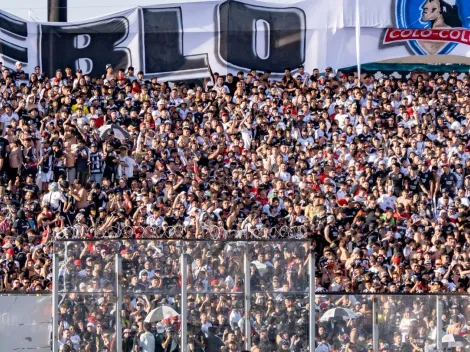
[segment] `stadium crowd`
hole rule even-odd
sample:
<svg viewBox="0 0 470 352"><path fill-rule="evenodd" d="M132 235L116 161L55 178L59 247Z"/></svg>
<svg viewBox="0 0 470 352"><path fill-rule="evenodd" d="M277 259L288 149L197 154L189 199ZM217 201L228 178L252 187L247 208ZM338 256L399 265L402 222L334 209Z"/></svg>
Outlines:
<svg viewBox="0 0 470 352"><path fill-rule="evenodd" d="M0 291L43 292L52 289L52 253L61 255L59 289L66 291L61 302L61 344L64 351L107 351L114 346L113 296L115 279L114 254L123 256L122 282L128 297L121 310L128 351L152 351L157 337L155 350L172 351L178 348L178 318L148 325L143 319L152 308L169 305L178 311L181 284L178 259L182 252L189 254L189 304L194 332L185 351L240 351L243 338L243 252L248 251L251 261L253 351L305 351L308 316L308 253L316 252L315 292L336 295L318 296L318 319L327 308L350 307L362 317L370 315L369 300L341 298L343 293L466 293L470 287L469 202L470 186L470 76L452 72L442 75L429 73L413 74L407 79L338 73L331 68L309 71L302 67L286 69L282 78L254 70L221 76L215 73L200 83L162 82L155 76L148 80L132 68L117 68L107 65L101 78L67 67L49 78L38 67L27 76L19 62L14 69L0 67L0 165L2 184L0 191ZM433 329L431 321L418 318L431 313L417 298L405 303L384 301L390 313L384 351L395 343L394 333L407 348ZM366 351L372 335L366 320L355 317L343 325L333 321L318 327L318 350ZM181 239L214 239L214 230L238 233L247 231L269 241L256 243L185 241L143 240L156 233L178 233ZM276 242L271 229L302 227L303 242ZM457 319L461 333L466 333L466 312L449 316L449 326ZM55 241L58 234L66 234L70 242ZM467 309L466 301L458 302L458 308ZM110 233L121 240L106 240ZM417 341L411 351L423 348ZM407 320L405 329L399 321Z"/></svg>

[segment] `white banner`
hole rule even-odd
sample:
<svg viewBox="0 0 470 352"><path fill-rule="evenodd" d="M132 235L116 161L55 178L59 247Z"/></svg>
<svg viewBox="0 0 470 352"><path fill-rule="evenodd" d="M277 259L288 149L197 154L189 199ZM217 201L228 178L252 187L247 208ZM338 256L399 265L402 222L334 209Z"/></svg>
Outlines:
<svg viewBox="0 0 470 352"><path fill-rule="evenodd" d="M358 56L362 64L412 55L451 55L469 56L470 33L465 29L470 27L470 1L456 0L360 0L360 38L356 41L356 17L355 0L317 0L313 1L292 1L283 5L252 1L224 1L192 2L130 9L100 18L73 23L47 23L29 22L0 11L0 60L10 69L19 60L29 73L37 65L50 75L54 75L56 69L70 66L95 76L102 75L108 63L119 69L132 66L138 71L142 70L146 79L155 76L167 80L177 80L208 77L211 70L224 74L241 70L269 70L275 75L282 75L285 68L294 69L303 64L309 72L315 68L322 70L328 65L337 69L356 65ZM361 54L357 55L357 42L361 47Z"/></svg>
<svg viewBox="0 0 470 352"><path fill-rule="evenodd" d="M29 73L37 65L50 74L67 65L93 75L101 75L109 62L115 67L133 66L137 71L142 70L146 77L156 76L166 79L201 78L209 75L210 68L223 74L229 71L256 69L282 73L287 66L293 69L302 64L315 65L319 61L315 50L315 31L319 28L335 27L342 23L342 13L336 10L329 16L316 16L315 21L307 21L308 14L312 14L313 9L310 0L272 7L256 2L221 1L217 2L202 2L137 8L117 13L101 18L75 23L47 23L27 22L6 13L0 13L0 57L6 66L13 67L16 61L20 61ZM335 2L340 9L341 0L317 1L314 7L316 12L328 14Z"/></svg>

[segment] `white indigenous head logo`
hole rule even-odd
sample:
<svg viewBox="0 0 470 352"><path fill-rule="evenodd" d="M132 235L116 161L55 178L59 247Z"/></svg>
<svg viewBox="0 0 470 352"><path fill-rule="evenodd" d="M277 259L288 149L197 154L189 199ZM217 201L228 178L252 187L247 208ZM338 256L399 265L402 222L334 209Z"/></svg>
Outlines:
<svg viewBox="0 0 470 352"><path fill-rule="evenodd" d="M385 44L402 41L406 42L416 55L443 55L451 53L454 48L460 44L470 45L470 30L468 30L470 22L470 1L466 0L396 0L396 29L387 29L384 39Z"/></svg>

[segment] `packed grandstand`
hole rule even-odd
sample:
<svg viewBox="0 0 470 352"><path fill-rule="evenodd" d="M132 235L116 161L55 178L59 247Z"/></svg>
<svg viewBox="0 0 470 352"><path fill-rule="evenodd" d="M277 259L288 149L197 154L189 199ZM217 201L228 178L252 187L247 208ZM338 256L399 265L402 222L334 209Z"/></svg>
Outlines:
<svg viewBox="0 0 470 352"><path fill-rule="evenodd" d="M132 67L120 68L106 65L98 78L67 67L57 70L53 78L42 73L40 66L27 76L18 62L14 69L0 68L0 166L2 183L0 205L0 292L42 293L53 290L52 253L60 255L58 288L61 292L59 338L62 351L115 351L115 311L121 310L124 351L242 351L245 320L243 255L247 250L250 261L252 352L307 351L309 313L318 314L317 351L372 351L371 305L367 293L397 294L466 293L470 286L470 198L470 76L454 72L413 74L410 79L337 72L331 68L308 70L302 66L286 70L281 78L255 70L222 76L216 73L202 82L161 82L156 76L148 80ZM386 351L422 351L436 342L436 308L428 304L429 296L379 296L382 314L381 350ZM189 253L188 304L191 333L187 347L178 346L181 276L179 260L182 253ZM450 334L466 334L470 315L469 300L453 297L446 299L445 327ZM308 306L308 260L310 251L316 252L315 290L316 307ZM122 307L116 307L114 255L122 256L122 285L126 295ZM150 323L144 320L157 307L170 307L175 313ZM347 319L323 316L350 313Z"/></svg>

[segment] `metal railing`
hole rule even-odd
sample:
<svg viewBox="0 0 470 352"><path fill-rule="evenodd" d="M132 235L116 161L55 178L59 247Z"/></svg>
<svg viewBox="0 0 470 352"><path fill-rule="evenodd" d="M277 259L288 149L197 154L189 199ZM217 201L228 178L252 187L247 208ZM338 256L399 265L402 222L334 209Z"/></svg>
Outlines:
<svg viewBox="0 0 470 352"><path fill-rule="evenodd" d="M55 257L54 286L55 308L70 294L86 297L92 296L91 301L104 297L105 302L113 306L115 324L110 329L116 332L113 338L115 351L121 351L122 327L121 306L129 304L130 298L149 304L166 302L178 312L178 344L188 347L191 326L198 317L191 307L192 302L227 300L236 301L243 322L232 326L243 342L243 349L251 350L252 338L260 333L257 319L267 301L272 301L276 306L287 307L286 301L293 300L294 309L302 311L300 321L294 324L303 335L289 335L289 339L301 339L302 351L314 351L319 343L328 343L334 351L347 350L346 346L352 350L368 350L379 351L387 344L391 345L398 341L402 346L412 346L433 345L434 350L442 350L444 332L457 331L459 323L463 334L466 330L466 320L470 321L469 296L456 294L434 294L419 295L366 293L318 292L315 283L315 257L310 251L310 242L296 238L287 241L269 239L242 241L196 239L180 240L173 237L144 239L116 238L112 237L90 240L55 238ZM304 256L300 256L303 268L292 286L275 289L266 283L252 285L252 267L256 261L253 254L267 246L299 254L297 248L305 249ZM232 272L241 282L239 289L227 288L220 285L199 285L194 276L193 266L195 258L204 256L207 262L215 262L225 256L230 257L227 267L235 262ZM139 278L140 266L133 268L128 265L129 258L127 248L156 258L163 263L162 270L171 267L173 271L163 287L136 289L132 284L133 277ZM70 258L75 258L75 253L81 253L87 248L94 248L94 255L101 255L107 262L105 284L95 289L90 285L83 286L79 276L70 265ZM343 309L351 313L351 317L345 320L337 317L324 318L333 309ZM54 309L54 349L58 348L59 313ZM455 323L454 302L462 311L462 317ZM292 333L291 327L280 320L278 325ZM170 281L173 273L177 274L177 283ZM275 275L265 274L272 282ZM467 347L465 336L461 346ZM257 264L262 271L267 268ZM450 346L446 341L444 347Z"/></svg>
<svg viewBox="0 0 470 352"><path fill-rule="evenodd" d="M244 232L245 240L239 240L239 236L230 237L211 226L212 235L216 240L191 237L185 240L174 236L180 231L174 227L153 238L131 238L123 229L109 236L84 240L75 236L77 229L64 229L55 237L54 248L52 297L44 293L36 294L12 293L6 297L42 297L51 305L52 319L51 333L53 350L57 352L67 339L62 335L67 326L79 326L74 322L62 320L63 314L79 313L72 309L77 304L94 309L103 306L112 316L106 326L109 343L114 351L122 351L123 329L130 327L128 316L121 316L123 307L131 307L133 313L138 313L134 301L144 302L146 310L160 306L164 301L178 313L176 333L180 347L191 344L191 326L199 317L199 312L194 312L193 303L231 301L230 309L238 309L241 319L238 323L229 321L230 331L234 331L243 343L243 348L250 350L270 317L276 317L278 331L287 331L289 341L298 339L301 351L314 351L318 344L327 343L333 351L364 350L379 351L387 345L399 344L417 349L426 345L429 350L442 350L451 346L443 335L459 335L459 346L465 350L470 344L465 336L470 315L470 296L463 294L416 294L323 292L315 283L315 256L310 250L310 241L299 237L300 229L291 229L286 238L252 237ZM170 269L161 287L146 286L137 290L132 280L139 278L145 258L150 258L163 271ZM292 271L287 264L277 274L258 260L257 255L269 250L293 257L300 264ZM195 274L194 265L199 257L207 270L214 270L209 266L220 262L230 274L215 283L201 284L200 274ZM100 277L94 277L86 269L93 267L93 262L85 264L89 256L102 265ZM327 317L333 310L343 310L351 315L346 318L339 316ZM273 286L276 278L288 283L285 287ZM270 310L268 302L280 309L280 315ZM234 282L234 286L226 285L230 275ZM75 319L85 319L85 315L74 315ZM0 311L0 318L10 313ZM96 310L91 316L99 316L100 312ZM87 319L81 328L86 329ZM289 315L290 310L296 314Z"/></svg>

